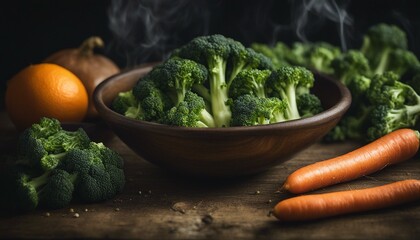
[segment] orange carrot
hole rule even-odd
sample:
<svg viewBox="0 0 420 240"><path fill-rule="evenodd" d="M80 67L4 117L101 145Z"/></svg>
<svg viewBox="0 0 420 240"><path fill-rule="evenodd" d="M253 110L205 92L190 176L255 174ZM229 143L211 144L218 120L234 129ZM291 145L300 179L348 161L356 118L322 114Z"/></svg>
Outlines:
<svg viewBox="0 0 420 240"><path fill-rule="evenodd" d="M411 129L399 129L384 136L360 148L340 156L319 162L300 168L288 176L281 189L296 194L303 193L339 183L352 180L378 171L389 165L395 164L411 158L415 155L419 148L419 132Z"/></svg>
<svg viewBox="0 0 420 240"><path fill-rule="evenodd" d="M385 185L371 188L362 189L311 195L304 195L287 199L279 202L275 207L272 213L275 217L281 221L303 221L323 218L345 214L371 210L389 207L417 200L420 200L420 180L409 180L400 181Z"/></svg>

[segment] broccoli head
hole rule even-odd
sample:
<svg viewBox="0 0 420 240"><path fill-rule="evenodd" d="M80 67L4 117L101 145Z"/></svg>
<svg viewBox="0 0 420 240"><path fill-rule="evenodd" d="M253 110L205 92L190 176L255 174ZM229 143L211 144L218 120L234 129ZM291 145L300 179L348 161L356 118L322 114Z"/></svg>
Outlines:
<svg viewBox="0 0 420 240"><path fill-rule="evenodd" d="M141 120L143 119L144 113L139 102L135 96L134 97L133 91L131 88L130 90L123 92L118 93L117 97L113 100L112 105L113 110L127 117L136 119Z"/></svg>
<svg viewBox="0 0 420 240"><path fill-rule="evenodd" d="M309 117L317 114L323 111L323 108L320 100L316 95L309 93L304 93L306 94L302 94L297 97L297 104L299 113L302 118L305 117Z"/></svg>
<svg viewBox="0 0 420 240"><path fill-rule="evenodd" d="M160 122L164 116L166 111L173 106L172 102L169 97L165 94L156 86L157 84L147 75L139 80L133 89L133 94L140 103L141 112L143 113L141 119L148 121Z"/></svg>
<svg viewBox="0 0 420 240"><path fill-rule="evenodd" d="M402 106L406 104L413 105L418 103L418 95L409 85L405 84L400 81L398 76L392 72L385 72L384 74L376 75L372 78L369 90L368 91L367 96L370 102L375 105L387 105L391 107L395 107Z"/></svg>
<svg viewBox="0 0 420 240"><path fill-rule="evenodd" d="M307 69L303 67L297 66L285 66L275 70L274 70L268 79L266 85L266 92L269 97L277 97L283 100L286 100L288 104L286 111L286 118L290 120L296 119L300 118L297 101L298 95L309 92L309 89L313 86L314 82L314 75Z"/></svg>
<svg viewBox="0 0 420 240"><path fill-rule="evenodd" d="M249 94L254 95L261 98L266 97L265 88L265 84L272 71L268 70L248 69L250 70L244 70L239 73L232 82L229 91L229 96L234 99L242 95Z"/></svg>
<svg viewBox="0 0 420 240"><path fill-rule="evenodd" d="M215 127L215 121L212 115L206 110L206 106L205 102L203 98L194 93L190 91L186 93L185 100L177 106L169 110L165 119L165 123L169 125L188 127Z"/></svg>
<svg viewBox="0 0 420 240"><path fill-rule="evenodd" d="M161 64L155 67L149 74L149 78L156 83L156 86L171 98L174 106L176 106L184 100L186 92L192 89L193 85L197 84L201 85L208 80L208 71L203 65L191 60L174 57L169 59Z"/></svg>
<svg viewBox="0 0 420 240"><path fill-rule="evenodd" d="M341 50L337 47L333 45L326 42L316 42L314 43L308 43L309 46L307 50L304 54L306 61L307 62L303 65L309 68L313 69L319 72L327 74L333 74L333 68L331 67L331 63L333 60L341 55Z"/></svg>
<svg viewBox="0 0 420 240"><path fill-rule="evenodd" d="M69 205L73 198L74 186L76 179L76 175L72 175L67 172L63 170L58 169L54 169L51 173L48 180L41 190L38 193L40 200L39 205L46 208L53 209L57 209L65 207Z"/></svg>
<svg viewBox="0 0 420 240"><path fill-rule="evenodd" d="M289 60L291 54L291 50L290 49L285 43L281 42L277 42L274 46L270 46L266 44L259 43L255 43L251 44L251 48L255 51L261 54L262 54L269 59L270 59L273 68L277 68L282 66L286 66L290 65Z"/></svg>
<svg viewBox="0 0 420 240"><path fill-rule="evenodd" d="M371 102L375 106L373 111L372 109L371 125L368 131L368 136L369 140L373 140L397 129L405 127L413 127L417 124L420 114L420 96L416 93L412 87L399 81L395 74L391 73L385 73L378 77L377 81L372 80L372 87L370 88L369 95Z"/></svg>
<svg viewBox="0 0 420 240"><path fill-rule="evenodd" d="M246 94L247 95L242 95L235 99L232 103L232 126L250 126L267 124L281 122L286 120L285 115L285 111L287 106L284 102L277 98L260 98L254 95Z"/></svg>
<svg viewBox="0 0 420 240"><path fill-rule="evenodd" d="M411 128L415 126L419 118L420 114L420 105L412 106L405 106L397 108L393 108L389 106L385 105L378 105L372 110L371 119L371 125L367 131L367 138L371 141L383 136L395 130L402 128Z"/></svg>
<svg viewBox="0 0 420 240"><path fill-rule="evenodd" d="M357 50L350 50L336 57L331 63L332 69L335 71L331 74L344 84L348 86L352 82L354 78L361 75L364 76L370 76L371 72L369 62L362 52Z"/></svg>
<svg viewBox="0 0 420 240"><path fill-rule="evenodd" d="M407 41L406 33L396 25L391 25L383 23L372 26L365 35L362 43L361 50L368 60L373 73L377 74L381 74L386 71L386 67L391 57L391 53L397 49L401 49L406 50L408 46Z"/></svg>

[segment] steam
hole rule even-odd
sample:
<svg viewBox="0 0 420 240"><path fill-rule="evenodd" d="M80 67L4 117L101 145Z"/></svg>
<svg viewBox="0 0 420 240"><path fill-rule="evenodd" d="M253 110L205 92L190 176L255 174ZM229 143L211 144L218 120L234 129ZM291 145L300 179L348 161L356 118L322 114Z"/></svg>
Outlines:
<svg viewBox="0 0 420 240"><path fill-rule="evenodd" d="M306 35L309 30L319 30L325 22L326 20L336 24L341 46L344 51L347 50L346 33L347 33L346 28L353 25L353 20L346 10L347 1L340 1L339 5L335 0L304 0L300 1L292 1L292 17L291 26L295 31L298 38L302 41L307 42L308 40Z"/></svg>
<svg viewBox="0 0 420 240"><path fill-rule="evenodd" d="M180 0L176 1L170 0L112 0L108 13L109 19L109 27L114 36L112 46L117 52L123 54L128 66L134 66L143 62L162 60L172 49L181 44L183 40L191 36L207 34L209 14L205 5L205 0L197 0L193 1L185 0Z"/></svg>
<svg viewBox="0 0 420 240"><path fill-rule="evenodd" d="M111 0L108 14L109 18L109 27L114 38L109 47L125 61L125 66L132 67L144 62L159 61L165 59L172 50L197 36L209 34L211 19L211 11L219 12L224 10L231 11L230 6L208 0L115 0ZM346 0L337 1L333 0L290 0L291 14L290 24L282 25L277 24L267 29L272 37L271 41L283 39L274 39L281 33L293 31L301 41L308 41L308 32L317 31L327 23L333 24L337 27L342 49L347 50L346 36L347 28L352 25L353 21L346 11ZM250 42L256 39L256 31L252 27L264 26L265 22L270 21L267 17L267 12L271 11L270 1L253 3L258 4L258 8L248 8L248 12L239 10L234 14L242 14L242 17L230 14L232 21L241 21L236 25L227 26L241 26L230 30L242 32L242 38L246 38ZM217 8L224 6L228 8L224 9ZM217 13L214 17L220 17ZM226 26L215 26L222 28ZM245 39L237 39L240 41Z"/></svg>

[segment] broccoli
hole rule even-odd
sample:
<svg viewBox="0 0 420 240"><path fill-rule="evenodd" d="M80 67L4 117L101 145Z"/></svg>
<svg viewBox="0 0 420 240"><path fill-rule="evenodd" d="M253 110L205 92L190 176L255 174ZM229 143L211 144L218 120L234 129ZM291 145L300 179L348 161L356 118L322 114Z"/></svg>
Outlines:
<svg viewBox="0 0 420 240"><path fill-rule="evenodd" d="M40 206L51 209L56 209L63 208L69 205L73 198L74 189L74 185L76 181L76 174L70 174L63 170L58 169L54 169L51 173L47 182L38 193L40 198L40 203L39 201Z"/></svg>
<svg viewBox="0 0 420 240"><path fill-rule="evenodd" d="M236 70L235 73L237 74L231 74L229 79L229 84L236 77L238 73L244 70L256 69L261 70L272 70L275 68L272 62L268 57L263 54L258 52L251 48L245 48L248 53L248 57L249 58L245 59L245 64L238 65L241 67L239 67L233 63L232 66L235 66ZM228 70L231 69L229 68L230 64L228 64Z"/></svg>
<svg viewBox="0 0 420 240"><path fill-rule="evenodd" d="M47 138L52 135L62 130L61 124L57 119L51 118L45 118L45 117L40 119L39 123L35 123L28 128L24 130L22 134L20 134L18 141L18 151L24 155L31 155L33 146L28 146L34 144L33 139ZM30 149L31 153L25 153Z"/></svg>
<svg viewBox="0 0 420 240"><path fill-rule="evenodd" d="M239 73L233 80L229 89L229 96L234 99L242 95L249 94L262 98L266 97L265 88L265 84L272 71L268 70L248 69L250 70L244 70Z"/></svg>
<svg viewBox="0 0 420 240"><path fill-rule="evenodd" d="M363 53L357 50L349 50L332 60L331 65L333 71L332 75L335 77L345 85L350 85L352 80L356 77L360 75L368 77L371 76L371 72L369 62Z"/></svg>
<svg viewBox="0 0 420 240"><path fill-rule="evenodd" d="M26 130L23 134L23 137L19 137L19 144L21 147L19 153L20 157L19 158L18 164L22 164L37 168L43 171L47 171L55 168L59 162L65 155L68 150L75 148L86 148L91 141L89 137L83 129L81 127L76 131L67 131L62 129L47 138L36 138L30 134L28 135Z"/></svg>
<svg viewBox="0 0 420 240"><path fill-rule="evenodd" d="M287 106L284 102L277 98L260 98L256 96L248 94L240 96L232 102L232 119L231 126L250 126L267 124L281 122L286 120L285 114L284 114Z"/></svg>
<svg viewBox="0 0 420 240"><path fill-rule="evenodd" d="M34 167L39 168L43 171L47 171L55 168L57 165L63 158L70 149L77 148L86 148L91 141L89 137L83 129L80 127L77 131L71 131L61 130L52 135L47 138L39 138L29 137L21 138L21 141L26 141L20 144L28 147L20 152L21 157L18 163Z"/></svg>
<svg viewBox="0 0 420 240"><path fill-rule="evenodd" d="M255 43L251 44L251 48L257 52L262 54L271 60L271 63L275 69L283 66L289 66L290 64L289 60L290 58L291 52L290 48L284 43L282 42L278 42L273 46L269 46L265 44L259 43Z"/></svg>
<svg viewBox="0 0 420 240"><path fill-rule="evenodd" d="M267 79L266 88L267 95L270 97L277 97L283 100L286 100L288 104L286 111L286 118L290 120L297 119L301 117L299 113L297 99L300 94L308 93L310 88L314 85L314 75L307 69L303 67L295 66L285 66L273 71L269 78Z"/></svg>
<svg viewBox="0 0 420 240"><path fill-rule="evenodd" d="M303 53L306 60L303 66L313 69L322 73L329 74L333 74L333 69L331 66L331 62L341 54L341 50L337 47L326 42L317 42L313 43L308 43L308 47L307 51Z"/></svg>
<svg viewBox="0 0 420 240"><path fill-rule="evenodd" d="M315 96L308 95L297 100L298 95L310 94L310 89L313 85L313 76L309 70L304 71L299 68L295 69L290 67L296 73L290 73L290 87L280 90L278 86L284 79L273 80L272 84L277 81L274 88L268 84L268 79L280 75L277 70L270 57L257 50L259 45L246 47L238 41L219 34L205 36L200 36L172 51L168 59L157 65L148 73L137 81L132 90L120 93L114 100L113 107L115 111L126 116L130 115L137 119L175 126L194 127L229 127L232 122L232 102L242 95L252 94L260 98L279 98L284 104L288 103L288 110L283 113L286 120L296 119L300 117L297 102L301 102L303 108L308 109L304 116L310 111L317 111L314 107L309 111L311 104L315 103ZM278 55L282 50L288 59L292 59L297 53L288 48L285 44L277 43L273 50ZM325 60L319 60L323 54L319 53L319 59L315 61L319 63ZM323 47L327 48L326 43ZM282 71L287 72L284 68Z"/></svg>
<svg viewBox="0 0 420 240"><path fill-rule="evenodd" d="M372 140L377 138L402 127L414 127L418 121L420 114L420 97L411 86L401 82L396 74L389 72L383 73L385 74L375 76L373 79L367 95L371 103L375 108L372 110L371 123L368 129L368 139Z"/></svg>
<svg viewBox="0 0 420 240"><path fill-rule="evenodd" d="M148 75L140 79L136 84L133 89L133 94L140 103L141 111L143 113L141 119L148 121L160 122L164 116L166 111L172 107L172 103L169 96L165 95L156 85L158 84Z"/></svg>
<svg viewBox="0 0 420 240"><path fill-rule="evenodd" d="M366 57L369 61L370 66L374 74L381 74L386 71L386 67L388 62L391 58L391 53L398 49L407 50L407 38L405 32L401 30L398 26L383 23L372 26L365 35L363 41L362 45L360 50Z"/></svg>
<svg viewBox="0 0 420 240"><path fill-rule="evenodd" d="M161 91L162 91L171 98L174 106L176 106L183 101L185 96L186 92L191 90L194 85L201 85L208 80L208 72L206 68L202 65L198 63L191 60L174 57L169 59L163 63L154 68L149 74L149 78L153 80Z"/></svg>
<svg viewBox="0 0 420 240"><path fill-rule="evenodd" d="M302 94L297 97L297 103L299 114L301 118L308 117L315 115L323 111L323 108L320 100L316 95L309 93L304 93L306 94Z"/></svg>
<svg viewBox="0 0 420 240"><path fill-rule="evenodd" d="M112 108L117 112L127 117L136 119L141 120L143 119L144 113L143 109L141 107L140 103L134 95L132 89L129 90L124 92L122 92L118 93L117 97L113 100L112 104Z"/></svg>
<svg viewBox="0 0 420 240"><path fill-rule="evenodd" d="M28 211L37 208L39 205L53 209L61 208L69 204L73 196L73 188L74 177L64 171L58 169L46 172L39 176L33 177L24 172L20 172L16 175L13 183L15 190L14 203L19 211Z"/></svg>
<svg viewBox="0 0 420 240"><path fill-rule="evenodd" d="M398 75L400 77L402 76L408 71L415 68L420 67L420 63L418 59L414 53L410 51L402 49L396 49L390 53L390 56L387 65L381 70L377 72L382 73L383 73L387 71L391 71Z"/></svg>
<svg viewBox="0 0 420 240"><path fill-rule="evenodd" d="M217 127L229 126L231 115L230 107L226 104L229 98L227 85L229 80L226 76L226 71L228 60L231 54L231 49L232 41L221 35L217 34L215 35L197 37L179 49L178 56L182 58L190 59L206 66L209 71L209 89L211 97L211 103L212 113Z"/></svg>
<svg viewBox="0 0 420 240"><path fill-rule="evenodd" d="M188 127L215 127L215 122L213 116L206 110L206 106L203 98L192 92L188 91L183 102L169 110L166 117L165 123L169 125L181 126Z"/></svg>
<svg viewBox="0 0 420 240"><path fill-rule="evenodd" d="M89 147L85 149L76 149L69 151L69 152L58 168L68 171L69 173L77 175L77 183L75 191L76 197L83 202L95 202L109 199L118 193L121 192L125 184L125 180L123 168L123 162L118 153L107 147L102 143L91 142Z"/></svg>
<svg viewBox="0 0 420 240"><path fill-rule="evenodd" d="M66 131L61 128L47 134L38 134L31 133L32 126L22 133L20 146L18 154L20 155L8 169L6 176L2 178L2 186L8 191L10 196L1 195L1 202L10 207L10 210L26 211L41 207L53 209L65 207L75 198L85 202L94 202L109 199L122 191L125 181L123 166L123 160L119 154L103 144L90 141L85 131L81 129L74 131ZM29 154L35 155L30 160L32 164L22 164L22 156L29 162ZM56 120L43 119L43 122L55 122Z"/></svg>
<svg viewBox="0 0 420 240"><path fill-rule="evenodd" d="M375 105L387 105L393 108L402 106L406 104L414 105L418 103L418 95L410 86L399 81L399 77L392 72L385 72L384 74L376 75L372 78L370 86L367 93L367 98L368 96L370 102Z"/></svg>

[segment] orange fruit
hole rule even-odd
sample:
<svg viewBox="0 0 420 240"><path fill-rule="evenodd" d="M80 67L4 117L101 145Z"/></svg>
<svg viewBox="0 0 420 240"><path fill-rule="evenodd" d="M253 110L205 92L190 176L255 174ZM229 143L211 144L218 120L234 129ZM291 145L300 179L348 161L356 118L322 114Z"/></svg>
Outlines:
<svg viewBox="0 0 420 240"><path fill-rule="evenodd" d="M80 79L70 71L56 64L44 63L29 66L19 72L8 81L5 98L5 103L7 112L12 121L18 129L24 129L39 121L41 117L55 118L63 122L75 122L82 121L87 113L88 105L88 95L86 89Z"/></svg>

